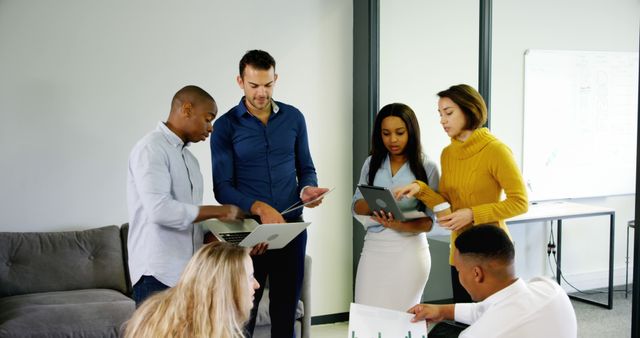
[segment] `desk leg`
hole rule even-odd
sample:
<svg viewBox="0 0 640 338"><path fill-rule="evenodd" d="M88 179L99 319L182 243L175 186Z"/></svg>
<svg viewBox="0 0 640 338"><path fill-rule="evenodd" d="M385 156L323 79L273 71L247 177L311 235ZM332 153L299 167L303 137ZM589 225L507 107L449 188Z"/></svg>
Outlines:
<svg viewBox="0 0 640 338"><path fill-rule="evenodd" d="M609 254L609 273L608 296L608 304L607 308L612 310L613 304L613 283L614 261L614 243L615 237L614 239L615 233L615 215L613 212L610 216L610 231Z"/></svg>
<svg viewBox="0 0 640 338"><path fill-rule="evenodd" d="M562 241L562 220L558 218L557 223L557 236L556 257L556 273L557 283L562 286L561 279L561 263Z"/></svg>
<svg viewBox="0 0 640 338"><path fill-rule="evenodd" d="M615 217L615 213L610 213L610 228L609 255L609 262L608 285L608 302L606 303L597 302L593 300L581 297L579 295L573 294L568 295L570 298L594 305L600 306L609 309L613 309L613 269L614 253ZM560 252L561 224L559 220L558 225L558 261L557 266L559 270L560 264ZM558 277L558 282L560 279Z"/></svg>
<svg viewBox="0 0 640 338"><path fill-rule="evenodd" d="M625 299L628 298L629 288L629 282L628 284L629 276L629 262L630 264L629 257L630 259L629 252L629 242L630 238L629 236L630 228L633 227L635 228L635 221L630 221L627 223L626 232L626 245L625 274Z"/></svg>

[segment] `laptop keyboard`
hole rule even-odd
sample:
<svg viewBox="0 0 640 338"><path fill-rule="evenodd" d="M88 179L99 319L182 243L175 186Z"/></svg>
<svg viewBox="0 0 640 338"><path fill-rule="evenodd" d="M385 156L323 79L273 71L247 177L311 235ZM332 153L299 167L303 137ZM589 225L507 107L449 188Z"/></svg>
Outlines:
<svg viewBox="0 0 640 338"><path fill-rule="evenodd" d="M224 241L231 243L236 244L240 243L242 240L250 234L250 232L237 232L233 233L225 233L221 234L221 238L222 237Z"/></svg>

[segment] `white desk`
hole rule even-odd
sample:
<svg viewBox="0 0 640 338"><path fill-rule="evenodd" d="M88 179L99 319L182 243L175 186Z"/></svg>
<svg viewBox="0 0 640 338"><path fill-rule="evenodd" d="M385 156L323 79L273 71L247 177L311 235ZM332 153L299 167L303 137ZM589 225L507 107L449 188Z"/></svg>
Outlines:
<svg viewBox="0 0 640 338"><path fill-rule="evenodd" d="M562 237L562 223L563 219L588 217L606 215L610 215L609 255L608 303L602 303L579 297L575 295L570 295L571 298L607 308L612 310L613 304L613 270L614 248L615 216L615 210L608 208L581 204L570 202L542 202L530 205L527 213L506 220L506 224L511 224L552 221L557 221L557 244L556 251L557 255L556 274L557 283L561 285L561 259Z"/></svg>

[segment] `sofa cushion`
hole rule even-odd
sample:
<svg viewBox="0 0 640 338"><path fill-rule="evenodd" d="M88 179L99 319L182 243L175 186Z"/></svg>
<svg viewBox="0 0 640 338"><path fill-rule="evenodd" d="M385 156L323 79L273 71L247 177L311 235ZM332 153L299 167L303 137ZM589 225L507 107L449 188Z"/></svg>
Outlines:
<svg viewBox="0 0 640 338"><path fill-rule="evenodd" d="M135 302L118 291L101 289L37 293L0 298L0 337L118 337L123 323L130 318L135 309Z"/></svg>
<svg viewBox="0 0 640 338"><path fill-rule="evenodd" d="M0 297L39 292L59 291L101 288L118 290L127 293L123 253L119 227L114 225L89 230L68 232L37 232L31 233L9 232L0 232Z"/></svg>
<svg viewBox="0 0 640 338"><path fill-rule="evenodd" d="M256 326L270 325L269 304L270 300L269 299L269 289L265 288L261 299L259 304L256 322ZM295 318L298 319L302 318L304 315L304 307L302 301L298 301Z"/></svg>

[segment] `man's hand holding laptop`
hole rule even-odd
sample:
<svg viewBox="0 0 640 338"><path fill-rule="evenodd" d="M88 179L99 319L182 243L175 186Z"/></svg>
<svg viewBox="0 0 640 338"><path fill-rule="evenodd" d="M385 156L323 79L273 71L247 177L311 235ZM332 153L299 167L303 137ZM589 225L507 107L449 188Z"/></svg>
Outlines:
<svg viewBox="0 0 640 338"><path fill-rule="evenodd" d="M257 201L252 204L250 212L254 215L260 216L260 223L265 224L286 223L281 213L267 203L261 201Z"/></svg>
<svg viewBox="0 0 640 338"><path fill-rule="evenodd" d="M254 256L257 255L261 255L267 251L268 249L268 244L267 242L263 242L258 244L251 248L250 255Z"/></svg>
<svg viewBox="0 0 640 338"><path fill-rule="evenodd" d="M251 207L251 213L260 217L260 223L265 224L271 224L284 223L286 222L283 215L290 211L294 210L294 207L300 203L298 202L281 213L267 203L260 201L255 201ZM308 186L303 189L301 195L302 204L300 206L305 206L311 208L315 207L321 204L324 195L330 191L328 188L323 188ZM252 255L260 255L267 251L268 247L268 243L262 242L253 247L250 253Z"/></svg>
<svg viewBox="0 0 640 338"><path fill-rule="evenodd" d="M260 223L265 224L286 223L283 217L277 210L266 203L259 201L255 201L251 207L251 213L260 217ZM260 255L266 252L268 248L268 243L263 242L254 246L250 252L250 255Z"/></svg>

